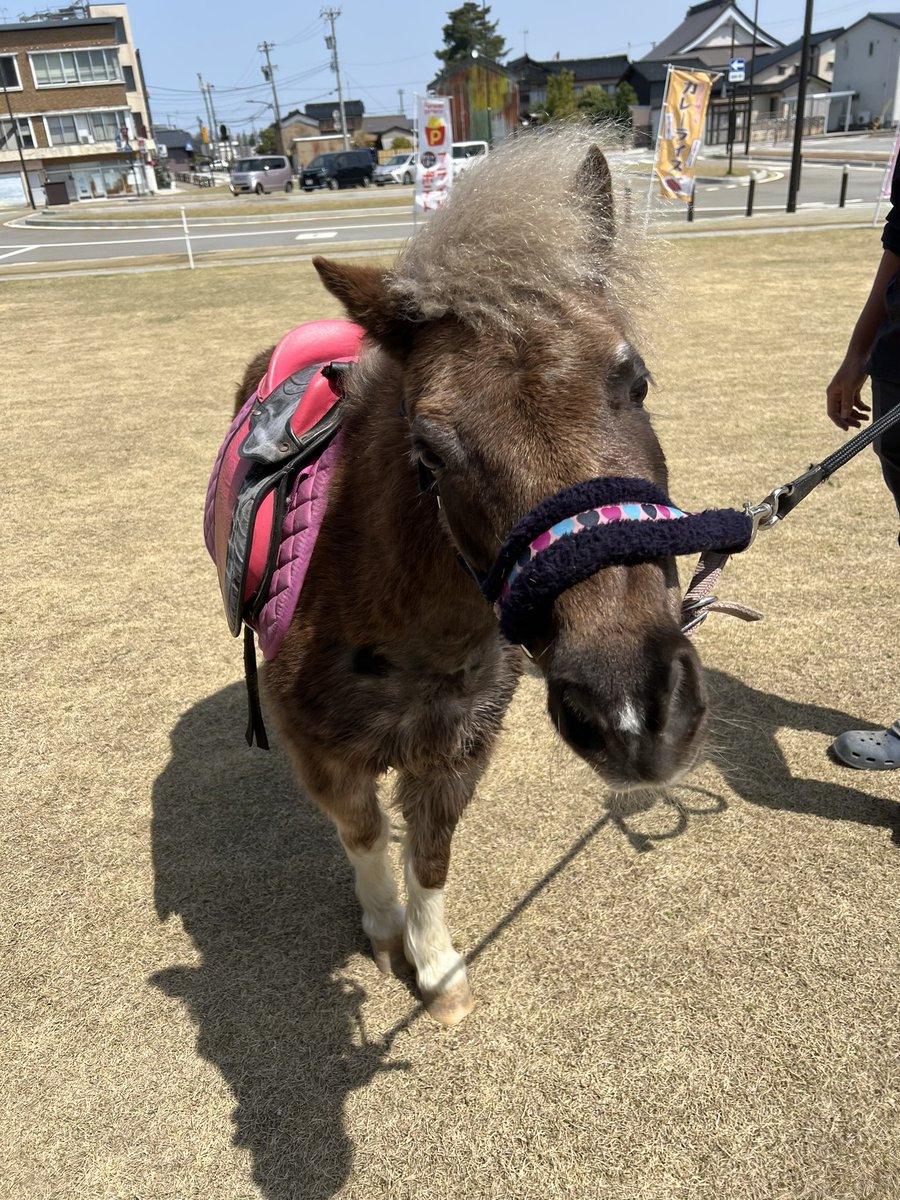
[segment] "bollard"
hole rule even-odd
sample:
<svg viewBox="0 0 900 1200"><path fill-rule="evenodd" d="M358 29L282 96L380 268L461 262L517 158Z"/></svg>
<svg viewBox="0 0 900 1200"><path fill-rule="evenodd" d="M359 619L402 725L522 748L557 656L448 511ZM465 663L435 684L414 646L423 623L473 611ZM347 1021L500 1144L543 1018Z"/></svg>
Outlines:
<svg viewBox="0 0 900 1200"><path fill-rule="evenodd" d="M756 174L751 174L748 189L745 217L752 217L756 182Z"/></svg>
<svg viewBox="0 0 900 1200"><path fill-rule="evenodd" d="M692 191L688 201L687 216L687 222L694 222L694 204L695 204L693 191Z"/></svg>
<svg viewBox="0 0 900 1200"><path fill-rule="evenodd" d="M845 164L843 167L839 203L839 208L845 207L849 180L849 165Z"/></svg>

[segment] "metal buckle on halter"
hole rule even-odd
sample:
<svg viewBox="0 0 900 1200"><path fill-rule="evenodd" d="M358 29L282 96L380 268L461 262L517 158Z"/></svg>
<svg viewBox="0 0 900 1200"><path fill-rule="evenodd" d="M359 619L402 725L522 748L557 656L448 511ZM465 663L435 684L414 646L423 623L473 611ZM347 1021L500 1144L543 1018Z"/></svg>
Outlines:
<svg viewBox="0 0 900 1200"><path fill-rule="evenodd" d="M749 500L744 501L744 510L754 523L754 531L750 535L750 542L751 546L759 529L770 529L780 521L781 515L779 509L781 497L791 490L791 484L783 484L769 492L768 496L757 504L750 504Z"/></svg>
<svg viewBox="0 0 900 1200"><path fill-rule="evenodd" d="M786 516L820 483L827 477L821 464L812 464L801 476L789 483L776 487L759 504L752 506L746 501L743 509L753 520L751 544L759 529L768 529L773 527Z"/></svg>
<svg viewBox="0 0 900 1200"><path fill-rule="evenodd" d="M682 603L681 614L682 619L681 632L686 634L696 628L705 621L708 615L708 609L717 602L717 595L710 595ZM689 614L693 614L687 620L683 619Z"/></svg>

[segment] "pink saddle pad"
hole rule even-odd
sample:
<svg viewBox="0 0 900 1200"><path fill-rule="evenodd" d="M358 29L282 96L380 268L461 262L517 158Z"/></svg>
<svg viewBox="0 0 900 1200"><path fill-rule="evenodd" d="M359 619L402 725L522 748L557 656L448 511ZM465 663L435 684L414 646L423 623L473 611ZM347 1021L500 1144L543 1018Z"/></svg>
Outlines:
<svg viewBox="0 0 900 1200"><path fill-rule="evenodd" d="M206 545L216 565L230 630L236 637L244 623L257 631L264 658L276 656L295 610L327 506L330 478L340 451L340 381L336 365L356 360L363 330L347 321L310 322L292 331L278 344L258 389L237 414L218 453L208 487L204 523Z"/></svg>

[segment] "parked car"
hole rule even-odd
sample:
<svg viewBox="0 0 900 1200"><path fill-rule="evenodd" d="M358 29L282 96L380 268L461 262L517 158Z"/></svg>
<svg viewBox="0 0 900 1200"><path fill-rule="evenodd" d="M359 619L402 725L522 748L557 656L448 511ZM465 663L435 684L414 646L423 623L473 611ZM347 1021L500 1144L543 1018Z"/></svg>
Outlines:
<svg viewBox="0 0 900 1200"><path fill-rule="evenodd" d="M390 183L407 184L413 183L415 177L416 155L411 152L394 154L383 163L375 167L373 175L373 182L378 186L383 186Z"/></svg>
<svg viewBox="0 0 900 1200"><path fill-rule="evenodd" d="M318 188L328 187L333 190L351 186L369 187L373 177L374 165L370 150L358 149L317 155L302 171L302 185L304 190L308 192Z"/></svg>
<svg viewBox="0 0 900 1200"><path fill-rule="evenodd" d="M293 171L289 160L283 156L259 156L236 161L232 167L229 186L233 194L252 192L259 194L266 192L281 191L290 192L293 188Z"/></svg>
<svg viewBox="0 0 900 1200"><path fill-rule="evenodd" d="M489 152L488 142L483 141L454 142L452 146L453 164L453 172L454 178L464 171L483 159Z"/></svg>

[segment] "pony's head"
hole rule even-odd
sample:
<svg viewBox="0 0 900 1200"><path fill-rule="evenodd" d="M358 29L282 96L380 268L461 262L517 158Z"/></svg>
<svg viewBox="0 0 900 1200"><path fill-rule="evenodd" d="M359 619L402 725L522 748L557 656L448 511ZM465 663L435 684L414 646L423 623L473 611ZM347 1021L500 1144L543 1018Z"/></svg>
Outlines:
<svg viewBox="0 0 900 1200"><path fill-rule="evenodd" d="M402 412L408 424L412 461L437 483L447 533L474 572L487 575L512 527L548 496L595 477L629 477L667 488L666 462L644 406L650 376L633 337L626 289L637 271L636 231L619 229L608 160L587 133L572 129L518 139L456 182L451 200L415 236L393 272L315 260L323 281L379 348L401 365ZM615 786L669 782L692 766L702 747L706 722L705 692L698 657L679 627L680 600L674 560L664 559L607 568L564 591L529 635L527 648L546 677L551 717L565 741Z"/></svg>

